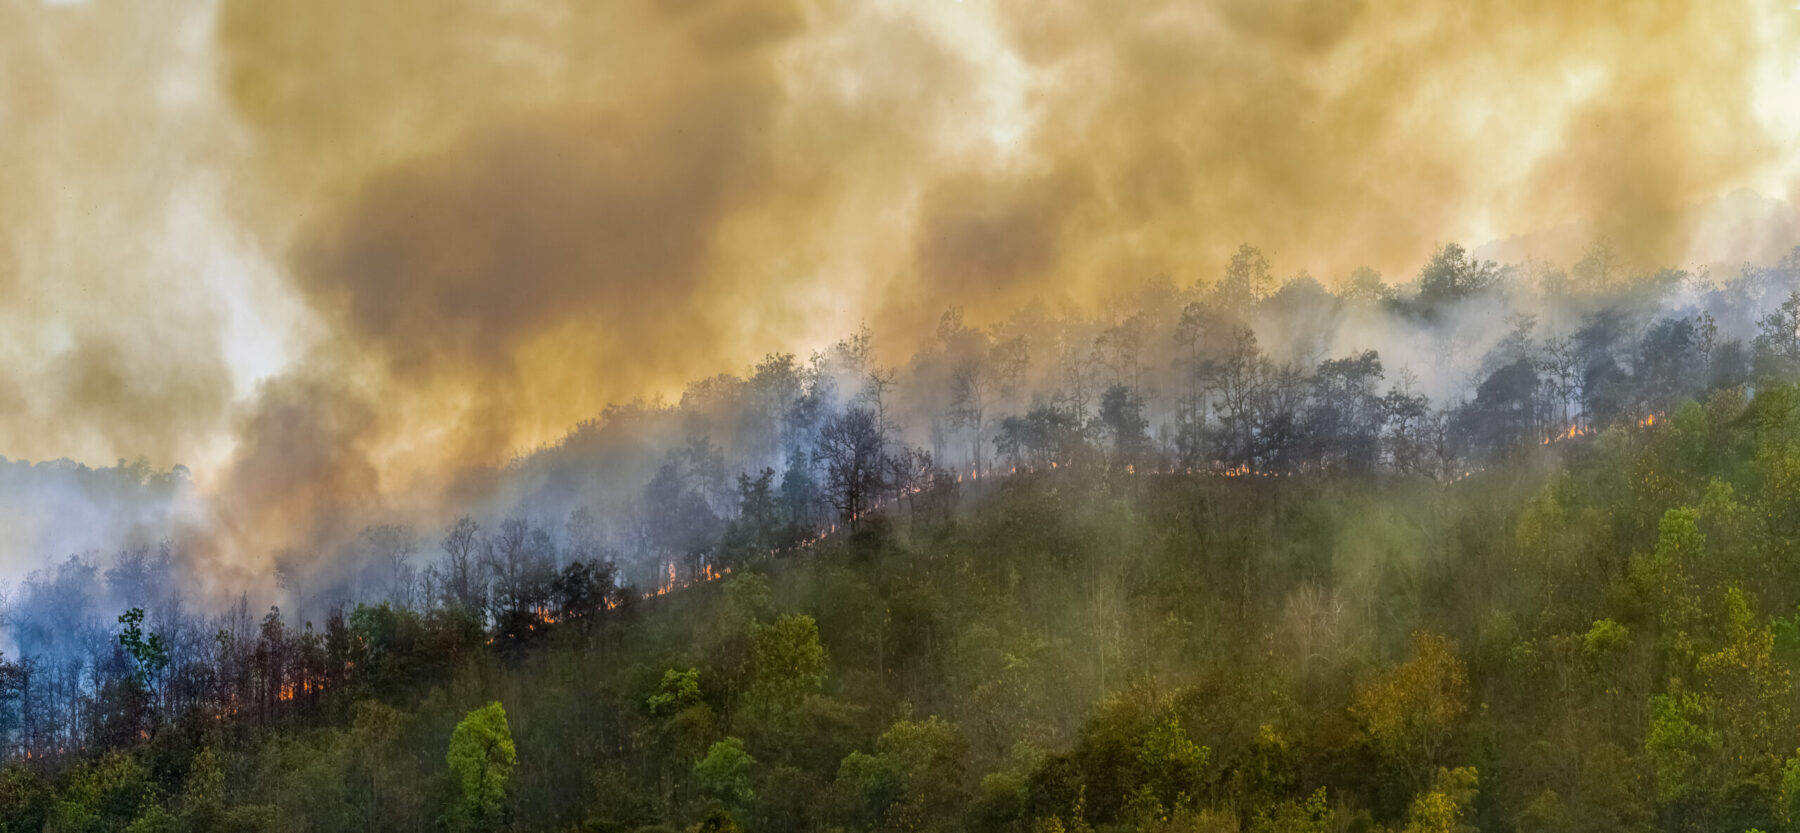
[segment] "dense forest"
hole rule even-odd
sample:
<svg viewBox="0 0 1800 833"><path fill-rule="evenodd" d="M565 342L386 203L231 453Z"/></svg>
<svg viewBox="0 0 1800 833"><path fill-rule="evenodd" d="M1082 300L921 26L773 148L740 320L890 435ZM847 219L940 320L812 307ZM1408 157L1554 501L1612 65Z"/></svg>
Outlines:
<svg viewBox="0 0 1800 833"><path fill-rule="evenodd" d="M784 354L690 387L679 403L629 402L463 485L469 501L432 518L397 513L314 550L273 553L268 581L218 609L191 593L192 488L185 469L0 463L0 495L59 494L11 506L103 505L131 522L72 521L120 539L55 553L5 598L6 657L0 659L0 830L1030 831L1800 831L1800 726L1792 677L1800 645L1800 253L1729 276L1625 269L1603 245L1567 270L1492 264L1451 244L1399 287L1364 269L1333 293L1307 275L1276 282L1262 253L1247 245L1206 285L1141 284L1092 315L1054 314L1040 304L979 328L951 309L908 360L887 365L866 329L804 361Z"/></svg>

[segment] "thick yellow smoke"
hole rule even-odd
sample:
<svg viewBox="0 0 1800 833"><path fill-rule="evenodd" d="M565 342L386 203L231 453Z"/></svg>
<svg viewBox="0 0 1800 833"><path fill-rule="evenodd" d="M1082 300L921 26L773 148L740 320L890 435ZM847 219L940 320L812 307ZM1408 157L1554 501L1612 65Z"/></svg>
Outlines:
<svg viewBox="0 0 1800 833"><path fill-rule="evenodd" d="M243 552L309 544L354 513L321 504L373 505L542 441L612 402L746 364L770 349L807 349L867 318L898 354L949 304L981 317L1035 297L1082 304L1127 279L1211 280L1241 241L1260 244L1284 273L1306 269L1330 282L1361 264L1408 275L1434 247L1564 230L1557 241L1609 240L1634 263L1682 265L1706 203L1741 187L1775 191L1800 168L1780 98L1795 89L1800 15L1775 2L1344 2L1337 0L1094 3L927 0L646 0L492 3L230 0L176 21L124 4L0 8L0 356L0 454L191 457L227 447L211 482ZM190 230L170 210L196 187ZM226 265L193 263L196 240Z"/></svg>

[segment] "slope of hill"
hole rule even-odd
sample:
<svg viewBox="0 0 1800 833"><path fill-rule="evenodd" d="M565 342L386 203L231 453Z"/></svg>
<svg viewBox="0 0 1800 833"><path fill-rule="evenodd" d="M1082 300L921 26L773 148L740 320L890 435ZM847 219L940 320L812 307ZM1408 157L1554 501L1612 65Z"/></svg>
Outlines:
<svg viewBox="0 0 1800 833"><path fill-rule="evenodd" d="M0 814L17 830L47 818L68 829L461 829L1042 830L1454 830L1785 829L1800 768L1791 669L1800 656L1794 471L1800 470L1800 392L1784 387L1690 403L1655 425L1623 423L1514 457L1449 485L1411 476L1304 474L1273 479L1066 469L1011 476L896 507L810 547L753 561L726 578L662 594L621 591L493 635L458 610L363 607L297 635L272 618L214 672L257 693L220 715L194 708L78 756L11 765L0 780ZM83 720L122 726L178 688L125 622L120 652L128 670Z"/></svg>

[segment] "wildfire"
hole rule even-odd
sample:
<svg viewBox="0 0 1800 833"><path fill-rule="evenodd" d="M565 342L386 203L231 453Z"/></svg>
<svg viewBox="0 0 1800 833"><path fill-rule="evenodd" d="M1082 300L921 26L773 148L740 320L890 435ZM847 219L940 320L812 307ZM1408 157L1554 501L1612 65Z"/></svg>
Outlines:
<svg viewBox="0 0 1800 833"><path fill-rule="evenodd" d="M669 594L676 590L690 587L697 582L708 582L720 579L732 572L730 567L716 568L710 564L706 564L688 580L680 580L674 562L668 562L665 568L666 579L653 591L643 593L641 598L648 599ZM798 547L806 547L823 538L822 535L801 542ZM612 609L618 606L616 602L607 599L606 604L607 609Z"/></svg>
<svg viewBox="0 0 1800 833"><path fill-rule="evenodd" d="M282 685L277 693L277 698L282 701L291 701L300 695L321 693L324 687L320 682L314 681L312 682L289 682Z"/></svg>
<svg viewBox="0 0 1800 833"><path fill-rule="evenodd" d="M1579 424L1571 424L1566 431L1550 435L1541 440L1540 445L1545 445L1591 434L1594 430L1587 426Z"/></svg>
<svg viewBox="0 0 1800 833"><path fill-rule="evenodd" d="M677 578L675 563L671 561L666 566L666 581L663 581L655 590L653 595L662 596L676 588ZM648 598L649 594L645 596Z"/></svg>
<svg viewBox="0 0 1800 833"><path fill-rule="evenodd" d="M1477 467L1470 470L1466 470L1460 473L1452 473L1449 479L1450 483L1462 480L1482 472L1486 471L1486 467Z"/></svg>

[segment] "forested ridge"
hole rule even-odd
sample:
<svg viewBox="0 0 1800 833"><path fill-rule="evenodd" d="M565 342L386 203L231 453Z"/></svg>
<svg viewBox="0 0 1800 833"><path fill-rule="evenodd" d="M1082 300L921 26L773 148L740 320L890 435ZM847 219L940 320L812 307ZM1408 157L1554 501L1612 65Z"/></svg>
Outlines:
<svg viewBox="0 0 1800 833"><path fill-rule="evenodd" d="M1450 246L1400 289L1365 274L1334 295L1305 278L1274 287L1260 253L1246 246L1212 289L1145 289L1136 306L1097 322L1012 323L985 333L946 313L932 348L884 370L864 332L806 363L771 356L749 376L696 384L680 405L630 404L498 472L500 499L427 531L398 520L361 529L352 559L326 570L285 554L275 569L289 609L202 611L182 595L179 541L58 560L23 581L6 609L17 656L0 663L0 830L626 830L1395 831L1800 830L1800 737L1791 672L1800 650L1800 255L1703 290L1681 272L1613 279L1594 261L1530 287L1567 320L1540 322L1518 298L1522 277ZM1373 349L1328 357L1290 348L1299 332L1348 308L1411 326L1443 349L1434 396ZM611 504L531 510L546 495L580 491L574 473L632 455L653 461ZM170 494L186 476L137 466L55 473ZM1505 325L1476 340L1470 316L1497 311Z"/></svg>

